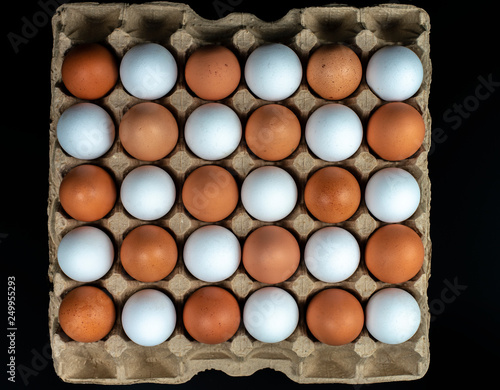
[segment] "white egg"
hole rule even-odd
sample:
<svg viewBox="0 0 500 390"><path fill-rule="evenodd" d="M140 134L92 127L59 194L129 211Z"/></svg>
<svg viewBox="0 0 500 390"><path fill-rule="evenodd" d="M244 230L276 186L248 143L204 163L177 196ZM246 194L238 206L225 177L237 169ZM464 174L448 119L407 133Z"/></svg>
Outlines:
<svg viewBox="0 0 500 390"><path fill-rule="evenodd" d="M239 241L232 231L224 227L216 225L206 225L195 230L186 240L183 251L183 260L186 267L190 273L198 279L207 282L218 282L228 278L236 271L240 263L241 257L241 249Z"/></svg>
<svg viewBox="0 0 500 390"><path fill-rule="evenodd" d="M237 115L229 106L219 103L207 103L195 109L188 117L185 124L184 135L186 143L190 150L199 157L206 160L219 160L228 156L235 151L239 144L242 137L242 127L240 119Z"/></svg>
<svg viewBox="0 0 500 390"><path fill-rule="evenodd" d="M162 217L170 211L176 199L176 190L174 181L166 171L159 167L152 165L144 165L134 169L126 175L122 183L120 194L121 201L124 207L133 217L144 220L154 220Z"/></svg>
<svg viewBox="0 0 500 390"><path fill-rule="evenodd" d="M114 142L115 134L115 126L111 117L103 108L93 103L84 102L75 104L64 111L58 120L56 130L58 142L64 151L75 158L91 160L100 157L108 151Z"/></svg>
<svg viewBox="0 0 500 390"><path fill-rule="evenodd" d="M331 162L336 162L344 160L352 156L358 149L361 144L363 136L363 129L361 121L356 113L350 108L344 105L336 103L331 103L323 106L314 111L307 121L305 129L305 137L307 145L316 156L323 160Z"/></svg>
<svg viewBox="0 0 500 390"><path fill-rule="evenodd" d="M356 270L360 261L360 247L355 237L348 231L339 227L326 227L317 231L307 240L304 252L304 261L309 272L315 277L323 282L334 283L345 280L351 276Z"/></svg>
<svg viewBox="0 0 500 390"><path fill-rule="evenodd" d="M244 326L248 333L256 339L262 342L269 343L274 343L282 341L289 337L293 333L297 326L299 318L299 311L297 303L290 293L279 287L270 286L262 288L251 294L244 304L243 315L243 320Z"/></svg>
<svg viewBox="0 0 500 390"><path fill-rule="evenodd" d="M419 306L417 302L413 296L405 290L398 288L385 288L373 294L368 300L365 311L365 323L368 331L373 337L382 342L388 344L399 344L408 340L415 334L419 327L421 319L421 314Z"/></svg>
<svg viewBox="0 0 500 390"><path fill-rule="evenodd" d="M164 293L158 290L152 289L144 289L135 293L127 299L123 307L121 318L122 322L122 326L127 336L136 344L149 347L160 344L168 339L175 329L177 315L174 305L170 298Z"/></svg>
<svg viewBox="0 0 500 390"><path fill-rule="evenodd" d="M282 168L275 166L264 166L256 169L246 176L243 182L241 189L241 197L242 203L246 211L253 217L261 221L270 222L281 220L291 213L295 206L297 201L298 192L296 183L290 174Z"/></svg>
<svg viewBox="0 0 500 390"><path fill-rule="evenodd" d="M423 66L418 56L410 48L395 45L384 47L375 52L368 62L366 72L366 81L372 91L383 100L390 101L402 101L411 97L418 91L423 80Z"/></svg>
<svg viewBox="0 0 500 390"><path fill-rule="evenodd" d="M81 226L73 229L63 237L58 247L57 254L58 263L64 274L74 280L81 282L90 282L98 280L106 274L110 269L113 263L114 255L114 247L112 242L108 235L98 228L90 226Z"/></svg>
<svg viewBox="0 0 500 390"><path fill-rule="evenodd" d="M149 42L136 45L126 52L121 61L120 66L120 78L124 88L132 95L141 99L153 100L165 96L174 86L177 80L178 70L175 59L168 49L156 43Z"/></svg>
<svg viewBox="0 0 500 390"><path fill-rule="evenodd" d="M298 88L301 82L302 76L302 66L299 58L295 52L289 47L279 43L272 43L260 46L250 54L245 64L244 73L245 78L248 88L259 98L270 101L277 101L285 99L291 96Z"/></svg>
<svg viewBox="0 0 500 390"><path fill-rule="evenodd" d="M407 219L412 216L419 206L420 200L420 188L415 178L408 172L402 168L390 167L377 171L368 181L365 190L365 202L368 209L378 220L385 222L393 223L400 222Z"/></svg>

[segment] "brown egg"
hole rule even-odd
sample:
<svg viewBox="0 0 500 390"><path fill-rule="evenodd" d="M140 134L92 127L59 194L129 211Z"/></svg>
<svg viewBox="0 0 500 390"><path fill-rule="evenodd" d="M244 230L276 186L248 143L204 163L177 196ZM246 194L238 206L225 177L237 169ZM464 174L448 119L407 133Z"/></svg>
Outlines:
<svg viewBox="0 0 500 390"><path fill-rule="evenodd" d="M300 123L296 115L288 108L284 106L276 104L267 104L256 109L249 117L245 129L245 139L248 146L255 155L262 159L270 161L276 161L281 160L289 156L298 147L301 137L301 128Z"/></svg>
<svg viewBox="0 0 500 390"><path fill-rule="evenodd" d="M316 339L325 344L336 346L347 344L355 340L361 332L364 325L364 311L358 299L350 293L344 290L337 288L328 288L317 293L311 300L306 310L306 322L310 331Z"/></svg>
<svg viewBox="0 0 500 390"><path fill-rule="evenodd" d="M196 340L202 343L209 344L216 344L224 342L231 338L239 328L241 316L240 308L236 299L231 293L221 287L213 286L205 286L197 290L189 296L184 305L183 312L183 320L186 331Z"/></svg>
<svg viewBox="0 0 500 390"><path fill-rule="evenodd" d="M237 184L234 178L229 171L219 166L213 165L206 165L198 168L189 174L184 183L182 191L182 200L185 207L192 216L202 221L209 222L217 222L229 216L235 210L239 197L239 193Z"/></svg>
<svg viewBox="0 0 500 390"><path fill-rule="evenodd" d="M365 251L365 262L368 269L376 278L383 282L390 283L402 283L407 281L414 277L422 267L424 259L424 246L419 236L414 230L407 226L399 224L390 224L377 229L369 238L366 244Z"/></svg>
<svg viewBox="0 0 500 390"><path fill-rule="evenodd" d="M169 232L158 226L154 225L142 225L129 232L123 241L120 250L120 257L122 265L126 272L133 278L142 282L155 282L164 278L170 274L176 265L178 253L176 242Z"/></svg>
<svg viewBox="0 0 500 390"><path fill-rule="evenodd" d="M185 70L185 77L188 87L200 98L213 101L223 99L230 95L236 89L239 84L241 76L241 70L239 62L235 54L229 49L223 46L215 45L208 45L196 49L189 57L186 63Z"/></svg>
<svg viewBox="0 0 500 390"><path fill-rule="evenodd" d="M374 112L368 121L366 135L368 144L375 153L383 159L391 161L399 161L410 157L418 150L423 142L425 134L425 124L421 114L413 107L407 103L399 102L392 102L383 105Z"/></svg>
<svg viewBox="0 0 500 390"><path fill-rule="evenodd" d="M75 46L69 50L64 59L61 70L63 83L70 93L78 98L89 100L99 99L107 94L115 85L118 79L118 66L115 58L111 51L101 44L93 43L86 43Z"/></svg>
<svg viewBox="0 0 500 390"><path fill-rule="evenodd" d="M95 221L104 217L112 210L116 201L117 195L116 187L113 179L107 171L97 165L87 164L83 164L73 168L66 174L61 183L59 190L59 195L61 206L72 218L86 222Z"/></svg>
<svg viewBox="0 0 500 390"><path fill-rule="evenodd" d="M347 46L339 44L329 44L321 46L313 52L309 59L306 70L306 76L309 86L319 95L325 99L334 100L338 100L346 98L354 92L360 84L362 76L362 66L360 60L355 52Z"/></svg>
<svg viewBox="0 0 500 390"><path fill-rule="evenodd" d="M348 219L355 213L359 206L361 198L361 192L359 184L355 177L348 171L344 168L332 166L328 166L320 169L311 176L306 183L304 194L304 200L307 208L312 215L321 221L329 223L336 223L344 221Z"/></svg>
<svg viewBox="0 0 500 390"><path fill-rule="evenodd" d="M152 102L143 102L132 106L124 115L119 126L119 138L125 150L134 158L145 161L155 161L165 157L173 150L177 143L179 134L177 122L171 112L165 107L159 104Z"/></svg>
<svg viewBox="0 0 500 390"><path fill-rule="evenodd" d="M282 282L288 279L295 273L300 261L300 250L299 245L295 237L287 230L279 226L268 225L260 227L251 233L247 238L244 244L242 254L242 261L248 274L259 282L272 284Z"/></svg>
<svg viewBox="0 0 500 390"><path fill-rule="evenodd" d="M59 312L59 322L61 327L65 334L75 341L84 342L94 342L99 340L106 336L111 330L115 322L116 314L114 303L110 297L102 290L93 286L81 286L73 289L64 297L60 305Z"/></svg>

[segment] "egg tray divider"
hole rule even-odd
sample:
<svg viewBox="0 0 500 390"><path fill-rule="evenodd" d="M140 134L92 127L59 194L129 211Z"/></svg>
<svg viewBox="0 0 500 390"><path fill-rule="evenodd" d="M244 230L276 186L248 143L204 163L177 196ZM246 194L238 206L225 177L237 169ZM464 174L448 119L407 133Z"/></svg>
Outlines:
<svg viewBox="0 0 500 390"><path fill-rule="evenodd" d="M430 208L430 185L427 166L427 156L430 146L431 119L428 108L431 68L429 40L430 26L429 16L424 10L410 5L390 4L361 8L334 4L326 6L290 10L282 19L269 24L248 13L233 13L219 20L208 20L198 16L188 5L166 2L157 2L138 5L83 3L61 5L53 17L53 55L51 69L50 152L48 212L50 302L49 307L49 330L55 371L63 381L75 383L128 384L145 382L170 384L186 382L199 372L212 369L220 370L231 376L247 376L261 369L269 368L283 373L293 381L301 383L345 383L356 384L420 379L429 367L429 330L430 318L427 295L431 252L429 212ZM215 163L228 169L236 177L239 187L249 171L263 165L278 165L287 170L296 180L299 192L297 205L291 214L277 224L290 230L298 240L302 251L308 237L319 228L330 225L314 220L304 206L303 191L307 177L326 164L346 167L359 180L362 192L370 175L383 167L396 166L408 170L417 180L421 190L421 202L415 214L403 223L415 229L423 240L425 255L423 267L413 279L398 286L409 292L416 298L422 313L421 324L416 334L407 342L390 346L377 341L365 329L353 343L337 347L324 345L312 337L305 324L305 309L311 296L324 288L339 287L351 292L365 305L374 292L389 285L372 278L362 259L357 271L347 281L331 284L320 282L307 272L303 260L295 274L288 280L277 285L291 293L297 300L300 312L299 324L294 333L284 341L272 344L259 342L246 333L242 323L234 337L221 344L207 345L194 341L183 328L181 317L183 303L189 294L207 283L197 280L185 269L182 259L183 242L192 231L205 224L191 217L184 209L180 197L183 180L198 166L212 163L197 158L186 148L182 130L188 115L204 102L188 90L183 75L185 60L194 49L204 44L220 43L234 50L243 66L246 58L253 49L265 42L280 42L290 46L299 56L304 67L304 76L300 87L293 96L281 102L296 113L303 127L311 111L328 102L310 91L305 80L305 67L309 53L322 44L341 42L352 48L360 57L364 71L370 55L383 46L397 44L412 48L421 59L424 69L424 81L416 95L406 101L422 112L426 127L425 140L415 156L400 162L389 162L379 159L370 152L365 139L353 157L338 163L327 163L310 154L303 137L297 150L285 160L273 163L260 160L247 150L243 138L238 148L231 156ZM78 160L66 154L57 142L56 125L63 110L80 101L66 92L61 80L61 66L65 52L74 45L86 42L101 42L111 48L119 60L130 47L142 42L157 42L167 47L175 57L179 67L178 82L170 94L156 101L168 108L178 120L180 136L177 146L166 158L152 163L166 169L177 185L177 199L173 208L165 217L151 223L164 227L176 237L180 257L174 270L167 278L155 283L140 283L123 272L118 254L123 237L135 227L149 222L134 219L124 209L119 199L111 212L104 218L93 223L83 223L70 218L61 207L58 197L58 189L64 175L74 166L86 163L98 164L113 175L118 189L125 175L134 168L145 163L130 157L123 149L117 136L112 148L103 157L89 161ZM59 327L58 310L61 300L67 292L81 284L66 277L57 264L57 247L63 235L80 225L94 225L107 232L114 242L116 257L112 269L101 279L91 284L104 288L113 297L117 310L116 324L108 336L98 342L82 343L69 339ZM155 347L142 347L129 340L122 329L120 317L124 302L134 292L147 287L164 291L175 303L178 315L175 331L167 341ZM351 96L341 101L357 113L365 126L370 113L384 103L369 90L364 75L361 84ZM140 100L129 95L119 81L113 92L94 102L107 110L114 120L116 129L124 113ZM371 216L362 200L359 209L348 221L337 224L353 233L363 249L369 235L382 224ZM223 102L235 110L244 124L250 112L267 103L250 94L243 77L237 90ZM241 264L236 273L225 281L215 284L231 290L242 307L247 296L264 285L251 279ZM268 224L253 219L245 212L240 201L235 211L219 224L233 230L243 246L245 237L257 227Z"/></svg>

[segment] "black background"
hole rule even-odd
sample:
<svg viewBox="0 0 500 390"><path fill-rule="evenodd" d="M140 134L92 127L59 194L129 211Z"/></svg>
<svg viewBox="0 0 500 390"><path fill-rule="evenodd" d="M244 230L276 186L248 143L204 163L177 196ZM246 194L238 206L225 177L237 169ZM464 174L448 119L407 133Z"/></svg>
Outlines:
<svg viewBox="0 0 500 390"><path fill-rule="evenodd" d="M495 382L498 364L500 312L497 296L500 269L498 248L500 228L496 219L500 216L499 175L497 161L500 137L500 63L498 59L498 17L492 2L483 1L463 2L447 1L410 1L406 3L422 7L431 15L431 55L433 74L429 103L435 140L429 162L432 196L431 206L432 274L428 291L432 317L430 333L431 361L428 373L418 381L354 386L375 389L419 389L441 384L453 388L473 379L474 387L492 386ZM52 44L52 32L48 14L44 24L42 3L55 4L54 0L11 1L2 3L2 39L0 85L2 96L0 123L1 188L0 231L1 294L5 296L2 317L3 348L0 352L2 364L0 383L2 389L49 386L53 389L81 387L114 389L119 386L78 385L63 383L55 374L50 356L47 316L49 283L47 277L48 255L47 218L49 109L50 105L50 67ZM352 385L298 385L282 374L271 370L262 370L249 377L232 378L218 371L202 372L187 383L175 386L182 390L210 386L228 388L251 389L264 385L290 388L352 388ZM236 12L250 12L267 21L279 19L290 9L331 3L331 1L221 0ZM7 276L14 276L16 281L16 363L30 371L23 377L18 373L15 385L7 380ZM218 19L220 13L211 0L186 2L198 13L208 19ZM26 21L32 21L36 14L38 26L16 50L8 38L9 33L21 35ZM160 385L141 384L130 386L135 389L155 389ZM344 2L356 6L376 5L374 1ZM489 90L481 86L481 80L493 80Z"/></svg>

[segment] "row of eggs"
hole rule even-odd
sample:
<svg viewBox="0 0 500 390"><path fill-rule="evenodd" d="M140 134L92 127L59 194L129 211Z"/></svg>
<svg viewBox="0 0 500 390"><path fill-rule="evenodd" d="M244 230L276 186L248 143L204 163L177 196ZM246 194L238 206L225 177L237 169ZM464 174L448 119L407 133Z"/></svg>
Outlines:
<svg viewBox="0 0 500 390"><path fill-rule="evenodd" d="M113 53L105 46L95 43L76 45L66 53L61 70L62 80L68 91L75 96L87 100L99 99L109 93L120 79L125 91L138 98L148 100L158 99L168 94L174 87L178 78L178 66L174 57L167 48L157 43L145 42L134 46L128 50L118 64ZM268 43L259 46L249 54L244 65L244 79L250 91L263 100L278 101L288 98L299 88L303 74L302 64L297 54L289 47L280 43ZM412 50L403 46L396 45L379 48L369 59L366 70L366 81L371 90L382 99L388 101L403 101L414 95L420 87L424 74L421 60ZM346 98L356 90L362 79L362 64L357 54L348 46L340 44L326 44L316 49L307 60L306 75L307 82L311 89L324 99L339 100ZM239 60L229 48L218 45L206 45L198 48L191 53L186 62L184 72L186 84L199 97L206 100L221 100L230 95L239 85L242 73Z"/></svg>
<svg viewBox="0 0 500 390"><path fill-rule="evenodd" d="M242 321L246 331L255 339L264 343L277 343L290 337L299 324L299 307L294 297L285 289L275 286L262 287L249 295L244 302L242 311L235 295L222 287L210 285L199 288L188 297L182 308L182 320L184 328L193 339L204 344L218 344L227 341L236 334ZM376 340L389 344L400 344L410 339L418 331L421 315L419 305L411 294L399 287L390 287L375 292L368 300L364 309L358 299L346 290L334 287L324 289L316 293L308 303L305 313L305 322L313 337L324 344L335 346L351 343L359 336L364 326ZM145 288L135 292L126 299L121 311L121 325L128 338L136 344L147 347L155 346L167 341L174 331L177 323L177 311L174 303L166 293L156 288ZM70 290L62 300L59 310L59 321L62 329L69 338L81 342L94 342L102 339L113 329L116 319L116 307L111 297L102 289L88 284Z"/></svg>
<svg viewBox="0 0 500 390"><path fill-rule="evenodd" d="M234 176L226 168L216 165L203 165L188 174L181 190L182 204L190 215L203 222L219 222L230 216L236 208L240 199L244 209L251 217L264 222L275 222L284 219L295 209L299 195L298 187L293 177L286 169L276 166L264 166L254 169L244 178L240 190ZM59 189L60 204L65 212L74 219L87 222L96 221L106 216L114 207L118 196L115 183L110 173L98 165L86 163L71 168L62 179ZM303 195L306 208L318 220L328 223L339 223L347 220L355 214L361 203L361 188L355 176L346 168L335 166L326 166L315 171L306 182ZM150 221L164 217L174 206L177 196L176 184L167 170L155 165L146 164L133 169L125 175L120 188L120 198L123 208L134 218ZM364 194L365 204L373 216L382 222L393 223L401 222L411 217L419 206L421 194L419 184L413 175L403 168L387 167L377 171L368 179Z"/></svg>

